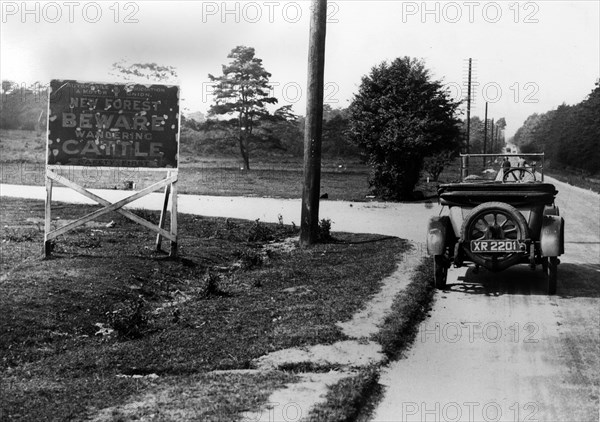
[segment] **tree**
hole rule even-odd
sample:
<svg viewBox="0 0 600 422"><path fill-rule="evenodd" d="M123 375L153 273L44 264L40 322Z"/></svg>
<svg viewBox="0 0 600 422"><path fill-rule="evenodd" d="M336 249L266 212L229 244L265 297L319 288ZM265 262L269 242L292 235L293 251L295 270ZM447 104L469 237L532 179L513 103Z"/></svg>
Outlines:
<svg viewBox="0 0 600 422"><path fill-rule="evenodd" d="M525 145L532 144L534 140L533 135L539 126L543 116L536 113L534 113L527 118L523 124L515 133L512 139L512 143L513 143L522 149Z"/></svg>
<svg viewBox="0 0 600 422"><path fill-rule="evenodd" d="M253 139L253 131L255 126L259 125L261 119L269 115L265 105L277 103L277 99L268 95L271 90L269 83L271 74L264 69L261 59L255 57L255 48L240 46L233 49L227 57L232 59L230 63L222 66L223 75L217 77L209 74L210 81L215 82L213 94L216 102L209 108L209 116L222 115L235 115L237 120L237 137L241 156L246 170L250 170L249 155L250 143Z"/></svg>
<svg viewBox="0 0 600 422"><path fill-rule="evenodd" d="M368 76L363 77L359 90L350 106L351 118L350 134L353 140L361 150L372 168L369 183L377 196L387 199L409 199L419 178L424 158L443 150L456 151L460 144L460 122L455 116L459 103L452 100L440 81L434 81L421 61L408 57L396 58L392 63L383 63L373 68Z"/></svg>
<svg viewBox="0 0 600 422"><path fill-rule="evenodd" d="M491 153L498 153L502 151L502 148L505 144L504 139L504 131L506 127L506 121L504 117L501 117L495 124L494 135L493 133L492 142L490 150Z"/></svg>
<svg viewBox="0 0 600 422"><path fill-rule="evenodd" d="M355 145L349 140L350 114L348 108L338 108L334 109L327 104L324 104L323 111L323 121L322 148L323 154L328 156L337 158L357 156L358 151Z"/></svg>
<svg viewBox="0 0 600 422"><path fill-rule="evenodd" d="M485 124L484 119L481 119L477 116L470 116L470 144L469 153L483 153L483 145ZM465 132L466 130L467 124L466 119L462 122Z"/></svg>
<svg viewBox="0 0 600 422"><path fill-rule="evenodd" d="M426 172L430 175L433 181L437 182L440 175L446 166L452 162L456 156L456 152L447 150L444 150L425 158L424 163L424 168Z"/></svg>
<svg viewBox="0 0 600 422"><path fill-rule="evenodd" d="M470 129L470 153L483 153L484 134L485 128L485 122L477 116L471 116ZM503 131L506 126L505 118L501 118L496 122L494 124L494 133L491 132L491 119L488 119L488 123L487 128L488 132L487 137L487 153L492 153L501 151L504 141L500 142L496 137L496 133L499 138L503 138ZM462 123L464 132L466 131L467 123L466 125L466 118Z"/></svg>
<svg viewBox="0 0 600 422"><path fill-rule="evenodd" d="M152 81L161 82L175 82L177 78L177 72L175 68L171 66L162 65L154 63L128 63L124 60L120 60L122 61L113 63L110 74L118 77L127 81L138 82Z"/></svg>
<svg viewBox="0 0 600 422"><path fill-rule="evenodd" d="M252 152L258 150L265 154L279 153L283 152L297 154L302 151L302 138L303 134L302 127L299 123L299 117L291 109L292 105L286 105L275 110L273 114L267 114L262 117L258 125L255 127L252 138L255 142L248 151Z"/></svg>
<svg viewBox="0 0 600 422"><path fill-rule="evenodd" d="M546 163L558 167L565 167L596 174L600 172L600 150L598 133L600 133L600 85L596 82L596 88L581 102L572 106L563 103L555 109L540 115L534 114L528 117L521 128L516 131L513 142L519 146L522 152L545 152Z"/></svg>
<svg viewBox="0 0 600 422"><path fill-rule="evenodd" d="M0 99L0 128L5 129L11 129L34 130L40 127L40 120L47 107L47 86L42 85L39 81L29 85L24 84L20 85L12 81L6 80L2 80L2 91ZM37 134L40 136L39 129Z"/></svg>

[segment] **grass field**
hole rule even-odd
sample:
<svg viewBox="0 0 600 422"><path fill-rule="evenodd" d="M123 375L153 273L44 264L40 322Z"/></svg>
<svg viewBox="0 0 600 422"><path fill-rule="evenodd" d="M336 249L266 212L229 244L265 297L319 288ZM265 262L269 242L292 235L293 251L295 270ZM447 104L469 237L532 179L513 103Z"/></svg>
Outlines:
<svg viewBox="0 0 600 422"><path fill-rule="evenodd" d="M187 148L182 148L179 174L179 192L185 194L228 196L252 196L290 199L302 197L303 165L302 158L284 155L276 156L251 157L252 171L241 171L238 157L197 157ZM43 138L32 131L0 130L0 183L32 185L44 185L45 147ZM331 200L364 201L372 199L368 178L370 169L358 160L341 160L324 158L322 163L320 192ZM125 168L103 172L93 167L83 170L63 170L63 175L81 185L90 188L123 189L141 189L159 180L161 173ZM415 189L426 199L435 197L438 184L457 180L460 174L460 162L456 160L439 176L439 182L428 181L426 171L422 175ZM564 182L600 193L600 180L580 173L548 167L544 173Z"/></svg>
<svg viewBox="0 0 600 422"><path fill-rule="evenodd" d="M298 235L296 227L183 215L179 216L179 259L173 260L154 250L152 234L118 215L107 215L55 240L51 259L41 260L44 202L3 198L0 204L1 249L0 308L0 363L2 400L0 419L25 421L82 419L129 420L137 418L172 419L215 421L239 419L241 412L257 410L274 390L297 379L300 369L244 374L235 371L251 368L253 360L275 350L331 343L346 339L335 323L350 319L380 287L381 280L392 271L409 246L404 240L379 236L334 233L335 241L302 250L293 245ZM236 158L185 158L180 168L180 193L297 198L301 196L302 159L288 157L266 158L254 164L252 172L239 171ZM44 185L44 144L33 132L0 132L1 176L2 183ZM373 339L383 343L389 357L410 342L414 328L423 316L433 295L427 266L422 267L410 293L400 299L394 314L386 323L386 337ZM314 409L311 420L343 420L356 416L376 385L378 368L369 366L331 388L327 402ZM321 191L333 199L364 201L368 195L368 169L360 163L323 162ZM161 178L155 173L124 169L108 173L86 169L65 176L89 188L140 189ZM55 204L62 218L52 225L64 224L95 207ZM147 405L131 410L125 403L159 400L161 415L149 415ZM143 217L156 222L159 214L143 210L134 211Z"/></svg>
<svg viewBox="0 0 600 422"><path fill-rule="evenodd" d="M302 197L303 163L301 157L280 156L258 157L251 158L252 171L240 171L238 157L195 157L189 151L181 153L181 162L179 172L179 193L186 194L229 196L249 196L282 198L289 199ZM31 185L43 185L45 168L45 145L42 137L37 137L34 131L0 131L0 182L5 183ZM358 160L344 161L324 158L322 163L320 192L332 200L364 201L372 199L368 182L369 168ZM141 189L159 180L164 173L159 173L127 168L100 171L95 168L89 168L82 170L63 170L63 175L81 185L90 188L120 189L129 188ZM422 192L425 198L432 198L436 192L436 183L428 183L425 174L415 190ZM442 174L441 181L447 178L455 178L457 173L449 172Z"/></svg>
<svg viewBox="0 0 600 422"><path fill-rule="evenodd" d="M400 239L369 235L334 234L336 241L298 250L287 238L297 239L297 228L288 226L180 215L180 259L170 259L154 250L153 237L144 229L117 215L109 215L56 239L51 259L41 260L44 208L42 201L1 198L0 212L2 231L0 301L0 367L3 396L0 415L8 420L53 420L84 419L147 395L164 394L164 416L183 411L195 417L186 420L234 420L240 412L259 408L271 391L296 378L294 370L245 375L214 371L249 369L252 360L275 350L335 342L346 338L335 323L349 319L380 286L380 280L392 271L408 245ZM61 218L52 224L63 224L94 207L59 204ZM334 412L353 412L357 398L349 399L342 385L334 401L349 402ZM107 420L130 420L115 409ZM155 221L159 214L138 209L141 216ZM142 408L135 417L148 417Z"/></svg>
<svg viewBox="0 0 600 422"><path fill-rule="evenodd" d="M553 169L547 172L548 175L556 179L565 183L595 192L600 194L600 176L592 177L586 176L580 173L575 172L562 169Z"/></svg>

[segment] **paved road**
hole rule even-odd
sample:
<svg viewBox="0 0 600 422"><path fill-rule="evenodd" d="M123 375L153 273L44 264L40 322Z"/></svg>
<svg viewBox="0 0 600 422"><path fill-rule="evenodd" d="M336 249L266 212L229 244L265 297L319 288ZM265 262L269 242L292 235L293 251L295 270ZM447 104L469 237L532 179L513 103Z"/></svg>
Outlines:
<svg viewBox="0 0 600 422"><path fill-rule="evenodd" d="M557 202L566 221L566 252L559 267L558 296L546 297L544 279L540 271L532 273L527 266L514 267L500 274L492 274L482 270L478 276L464 269L450 270L449 287L446 291L437 293L434 307L428 319L422 323L415 343L405 358L392 364L382 376L382 382L386 387L385 395L372 420L377 421L599 421L600 342L600 196L553 180L547 180L556 185L559 191Z"/></svg>

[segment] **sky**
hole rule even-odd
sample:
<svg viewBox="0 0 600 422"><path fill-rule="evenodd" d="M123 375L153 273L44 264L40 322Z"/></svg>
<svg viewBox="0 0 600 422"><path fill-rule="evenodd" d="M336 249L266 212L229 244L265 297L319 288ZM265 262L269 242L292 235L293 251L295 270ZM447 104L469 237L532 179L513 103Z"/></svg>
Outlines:
<svg viewBox="0 0 600 422"><path fill-rule="evenodd" d="M585 99L600 76L600 1L402 1L328 0L324 101L334 108L349 106L364 76L377 64L406 56L422 59L435 80L440 80L455 99L466 98L468 58L472 59L473 102L470 115L483 118L486 101L488 105L488 118L507 120L506 136L510 138L530 114L548 112L563 103L575 104ZM308 0L288 1L65 1L45 2L0 1L0 78L27 85L38 81L45 85L53 78L101 82L117 81L111 73L112 64L118 61L152 63L173 66L177 71L184 110L207 112L212 102L209 74L219 75L230 51L238 45L254 47L266 70L272 74L273 95L279 99L278 107L292 103L295 113L305 115L305 108L310 4Z"/></svg>

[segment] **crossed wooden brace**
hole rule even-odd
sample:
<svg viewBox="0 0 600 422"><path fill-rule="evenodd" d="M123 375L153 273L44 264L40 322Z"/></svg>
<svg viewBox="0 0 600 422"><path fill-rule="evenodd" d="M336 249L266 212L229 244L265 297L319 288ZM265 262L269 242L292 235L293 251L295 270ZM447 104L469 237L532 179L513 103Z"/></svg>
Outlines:
<svg viewBox="0 0 600 422"><path fill-rule="evenodd" d="M175 254L173 246L177 244L177 204L175 183L178 177L177 172L169 173L166 178L117 202L113 203L93 193L47 168L46 174L47 180L46 187L47 191L46 206L45 237L45 251L48 256L47 242L69 231L110 212L115 211L141 225L158 233L157 240L157 249L160 249L161 236L172 241L171 255ZM82 217L55 230L51 230L50 206L51 202L52 181L55 181L97 202L104 207ZM154 224L123 208L127 204L162 188L166 186L164 205L161 214L159 225ZM173 189L170 232L163 228L165 220L169 193Z"/></svg>

